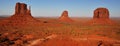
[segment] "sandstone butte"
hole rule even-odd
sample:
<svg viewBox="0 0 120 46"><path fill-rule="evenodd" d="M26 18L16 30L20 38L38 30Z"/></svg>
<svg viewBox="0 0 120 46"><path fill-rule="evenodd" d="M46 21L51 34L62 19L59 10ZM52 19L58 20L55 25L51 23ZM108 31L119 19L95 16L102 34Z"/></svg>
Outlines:
<svg viewBox="0 0 120 46"><path fill-rule="evenodd" d="M98 9L94 10L94 14L93 18L96 19L96 18L99 19L109 19L109 12L107 8L96 8Z"/></svg>
<svg viewBox="0 0 120 46"><path fill-rule="evenodd" d="M60 18L59 16L59 20L63 22L73 22L73 20L69 18L68 13L69 12L65 10L66 11L62 11L64 12L62 13Z"/></svg>
<svg viewBox="0 0 120 46"><path fill-rule="evenodd" d="M17 2L15 8L15 12L11 17L7 18L2 21L1 25L25 25L29 23L32 23L38 21L36 19L32 17L31 13L31 9L30 5L28 10L27 5L28 4Z"/></svg>
<svg viewBox="0 0 120 46"><path fill-rule="evenodd" d="M102 24L113 25L115 23L109 18L110 14L109 16L109 10L106 8L100 7L96 9L95 9L93 13L94 13L93 17L94 18L87 23L91 24Z"/></svg>
<svg viewBox="0 0 120 46"><path fill-rule="evenodd" d="M19 20L21 22L28 21L32 21L36 20L32 17L31 13L31 9L30 5L28 10L27 5L28 4L22 3L18 3L20 2L16 3L15 10L15 14L9 18L17 21Z"/></svg>

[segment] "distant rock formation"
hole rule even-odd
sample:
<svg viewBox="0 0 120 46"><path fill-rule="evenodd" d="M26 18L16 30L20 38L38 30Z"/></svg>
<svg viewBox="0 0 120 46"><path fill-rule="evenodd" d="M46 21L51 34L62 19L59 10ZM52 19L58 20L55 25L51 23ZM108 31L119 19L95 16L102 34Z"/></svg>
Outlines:
<svg viewBox="0 0 120 46"><path fill-rule="evenodd" d="M6 20L2 22L3 24L8 25L25 25L31 23L36 22L36 19L32 17L31 13L31 9L30 5L28 10L27 5L28 4L18 2L17 4L16 2L15 11L14 15L13 15L10 17L6 19L4 19Z"/></svg>
<svg viewBox="0 0 120 46"><path fill-rule="evenodd" d="M33 18L31 14L31 9L30 5L28 10L27 5L28 4L18 2L17 4L16 2L15 11L14 15L9 18L9 19L11 22L11 23L15 24L19 24L23 23L24 24L32 22L36 20L36 19Z"/></svg>
<svg viewBox="0 0 120 46"><path fill-rule="evenodd" d="M27 4L21 3L17 2L19 3L16 3L15 9L15 13L12 17L11 15L11 19L16 19L20 20L24 19L25 21L34 20L34 19L31 14L31 10L29 5L29 9L27 8Z"/></svg>
<svg viewBox="0 0 120 46"><path fill-rule="evenodd" d="M98 24L102 24L102 25L104 24L107 25L105 24L109 25L113 25L115 23L113 21L109 19L109 10L106 8L98 8L94 10L94 12L93 19L89 22L87 23Z"/></svg>
<svg viewBox="0 0 120 46"><path fill-rule="evenodd" d="M16 3L15 10L15 14L17 15L21 14L25 15L27 13L28 9L27 10L27 5L23 3L18 3L20 2Z"/></svg>
<svg viewBox="0 0 120 46"><path fill-rule="evenodd" d="M68 13L69 12L65 10L61 15L62 16L58 19L61 21L66 22L72 22L73 20L69 18Z"/></svg>
<svg viewBox="0 0 120 46"><path fill-rule="evenodd" d="M107 8L96 8L98 9L94 10L94 14L93 18L102 19L109 19L109 12Z"/></svg>

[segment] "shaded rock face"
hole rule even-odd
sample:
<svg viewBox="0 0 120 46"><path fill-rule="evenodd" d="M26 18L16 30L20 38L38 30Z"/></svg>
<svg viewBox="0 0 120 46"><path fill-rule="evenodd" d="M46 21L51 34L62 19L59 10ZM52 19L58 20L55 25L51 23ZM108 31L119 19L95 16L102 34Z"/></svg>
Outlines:
<svg viewBox="0 0 120 46"><path fill-rule="evenodd" d="M32 34L23 34L16 31L14 32L9 33L11 32L8 33L8 32L1 34L0 39L0 46L19 46L17 45L21 46L24 46L24 44L30 43L28 42L35 38L33 36Z"/></svg>
<svg viewBox="0 0 120 46"><path fill-rule="evenodd" d="M62 17L68 17L68 11L65 11L62 13Z"/></svg>
<svg viewBox="0 0 120 46"><path fill-rule="evenodd" d="M21 3L17 2L19 3L16 3L15 10L15 15L31 15L30 9L27 9L27 4Z"/></svg>
<svg viewBox="0 0 120 46"><path fill-rule="evenodd" d="M20 19L21 23L23 21L30 21L35 19L32 17L30 8L30 6L28 10L27 5L28 4L22 3L18 3L20 2L16 3L15 9L15 13L12 17L11 15L11 19L15 20L16 22L16 20L19 21Z"/></svg>
<svg viewBox="0 0 120 46"><path fill-rule="evenodd" d="M72 22L73 20L69 18L68 13L68 11L64 11L61 15L62 16L58 19L61 21L68 22Z"/></svg>
<svg viewBox="0 0 120 46"><path fill-rule="evenodd" d="M100 24L101 25L114 25L116 23L110 19L109 16L109 12L107 8L98 8L94 10L94 14L93 19L87 22L87 24L96 25Z"/></svg>
<svg viewBox="0 0 120 46"><path fill-rule="evenodd" d="M16 2L15 11L14 15L9 18L9 21L10 19L11 23L16 24L22 23L20 24L24 23L22 24L27 23L34 21L36 20L32 17L30 8L30 6L28 10L27 5L28 4L18 2L17 4Z"/></svg>
<svg viewBox="0 0 120 46"><path fill-rule="evenodd" d="M109 19L109 12L107 8L96 8L98 9L94 10L94 14L93 18L97 18L104 19Z"/></svg>
<svg viewBox="0 0 120 46"><path fill-rule="evenodd" d="M27 5L28 4L18 2L17 4L16 2L15 11L14 15L13 15L10 17L6 19L5 18L1 24L6 25L22 25L31 24L37 21L36 20L36 19L32 17L30 8L30 6L28 10Z"/></svg>

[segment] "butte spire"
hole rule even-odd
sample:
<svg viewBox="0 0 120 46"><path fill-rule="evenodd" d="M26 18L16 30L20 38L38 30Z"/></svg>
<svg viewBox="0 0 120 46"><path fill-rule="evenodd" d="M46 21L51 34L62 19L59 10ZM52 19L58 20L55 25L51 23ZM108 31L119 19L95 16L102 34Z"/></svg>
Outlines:
<svg viewBox="0 0 120 46"><path fill-rule="evenodd" d="M64 12L62 13L60 18L59 16L59 20L65 22L72 22L73 20L69 18L68 13L69 12L65 10L66 11L62 11Z"/></svg>

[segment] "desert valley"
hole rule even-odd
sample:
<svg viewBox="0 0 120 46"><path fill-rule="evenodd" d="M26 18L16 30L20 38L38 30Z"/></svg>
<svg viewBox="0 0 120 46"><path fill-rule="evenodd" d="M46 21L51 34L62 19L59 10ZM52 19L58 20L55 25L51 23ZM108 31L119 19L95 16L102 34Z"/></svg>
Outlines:
<svg viewBox="0 0 120 46"><path fill-rule="evenodd" d="M86 17L87 18L79 17L69 17L69 11L65 10L62 12L60 17L52 17L54 18L46 17L33 17L32 13L30 12L32 11L30 5L28 9L28 7L27 4L23 3L17 2L15 6L15 10L14 14L9 17L2 18L1 16L0 21L0 46L120 46L120 18L110 18L110 13L109 9L103 7L99 7L92 11L90 12L93 12L93 16L92 18Z"/></svg>

